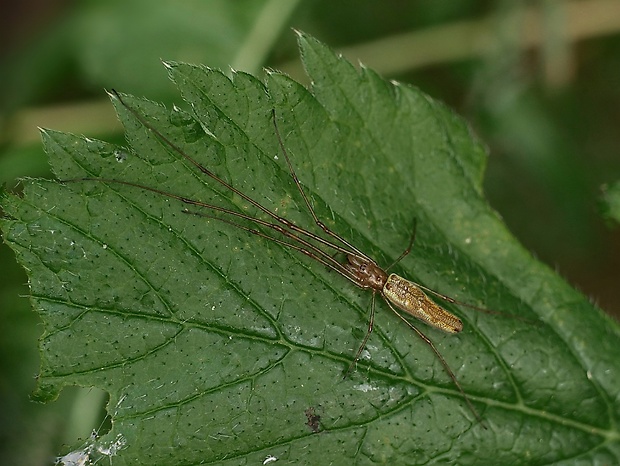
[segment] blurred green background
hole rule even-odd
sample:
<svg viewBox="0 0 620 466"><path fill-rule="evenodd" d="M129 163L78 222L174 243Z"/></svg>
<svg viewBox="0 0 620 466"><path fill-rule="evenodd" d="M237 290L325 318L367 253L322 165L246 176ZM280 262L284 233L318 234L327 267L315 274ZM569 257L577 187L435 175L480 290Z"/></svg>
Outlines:
<svg viewBox="0 0 620 466"><path fill-rule="evenodd" d="M0 181L8 190L19 190L18 177L51 177L36 126L48 127L122 143L122 131L103 89L113 88L169 104L181 101L167 77L160 59L201 63L226 70L232 68L260 75L265 67L282 70L304 82L292 27L308 32L356 62L361 62L388 77L413 84L461 113L491 150L485 186L488 199L526 248L613 315L620 315L620 234L616 224L605 218L601 201L602 189L620 178L620 0L542 1L453 1L299 0L106 1L23 1L3 5L0 51ZM43 330L36 314L29 308L26 274L16 263L12 252L2 243L0 250L0 464L49 465L56 454L66 451L100 425L106 396L95 390L65 390L58 402L43 406L28 401L38 369L37 340Z"/></svg>

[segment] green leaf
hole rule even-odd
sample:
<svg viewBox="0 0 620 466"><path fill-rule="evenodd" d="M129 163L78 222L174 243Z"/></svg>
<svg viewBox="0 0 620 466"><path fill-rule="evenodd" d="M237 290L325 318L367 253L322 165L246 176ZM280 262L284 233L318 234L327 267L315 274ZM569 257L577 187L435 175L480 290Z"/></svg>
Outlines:
<svg viewBox="0 0 620 466"><path fill-rule="evenodd" d="M457 336L419 325L443 355L485 423L479 424L433 352L378 299L373 333L353 375L342 379L367 329L370 294L303 255L214 219L182 212L208 213L151 191L111 182L27 180L22 198L4 195L4 237L30 275L33 305L46 325L41 341L42 366L36 397L50 401L67 385L98 386L110 392L111 431L78 450L86 456L114 456L112 464L260 464L270 458L295 464L409 464L432 463L485 464L616 463L620 457L618 326L519 245L484 199L481 185L486 159L485 149L459 117L415 88L386 81L366 68L359 70L310 37L300 34L300 46L312 87L309 91L280 73L270 73L264 83L239 72L230 80L218 70L178 63L166 64L191 111L169 110L146 100L123 95L125 102L170 141L225 180L286 218L317 231L280 152L271 114L275 108L279 129L298 175L321 220L382 264L389 265L406 247L414 217L418 224L415 249L392 270L461 301L519 316L489 315L446 303L445 307L463 318L465 330ZM47 130L42 137L58 179L99 178L136 183L253 215L256 210L200 172L153 133L115 98L113 102L127 131L128 148Z"/></svg>
<svg viewBox="0 0 620 466"><path fill-rule="evenodd" d="M602 189L603 193L601 198L602 203L603 213L605 218L616 223L620 223L620 181L617 181L610 186L604 185Z"/></svg>

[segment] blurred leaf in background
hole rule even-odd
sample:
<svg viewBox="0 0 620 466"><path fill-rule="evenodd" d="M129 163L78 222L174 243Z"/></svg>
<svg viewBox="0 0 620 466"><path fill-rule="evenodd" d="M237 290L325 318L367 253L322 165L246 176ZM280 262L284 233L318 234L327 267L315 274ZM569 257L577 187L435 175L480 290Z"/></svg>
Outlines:
<svg viewBox="0 0 620 466"><path fill-rule="evenodd" d="M602 206L604 214L607 219L616 223L616 224L620 224L620 181L618 181L609 186L603 184L602 202Z"/></svg>
<svg viewBox="0 0 620 466"><path fill-rule="evenodd" d="M160 59L199 62L226 70L230 66L255 73L262 65L286 70L297 78L301 76L292 34L285 31L289 26L301 29L387 75L413 84L454 108L468 119L491 150L485 182L487 197L524 244L612 313L619 310L620 240L618 230L607 227L598 210L601 186L620 180L620 137L616 124L620 107L620 14L617 1L607 0L529 2L527 8L509 0L491 5L471 1L433 2L316 1L312 2L241 1L237 2L64 2L52 10L40 3L19 2L3 11L5 41L1 61L2 72L0 181L12 188L18 176L44 176L49 173L35 126L42 126L101 138L120 144L124 138L102 88L115 88L170 103L174 92L161 70ZM45 464L59 449L58 444L75 440L76 433L64 430L75 422L58 413L67 412L58 403L43 407L29 403L27 398L34 385L32 378L38 371L36 340L41 330L26 298L26 278L4 246L1 252L2 384L2 414L12 421L1 425L9 464ZM93 418L101 411L101 401L93 404ZM92 423L79 434L86 438ZM78 418L87 418L80 407Z"/></svg>

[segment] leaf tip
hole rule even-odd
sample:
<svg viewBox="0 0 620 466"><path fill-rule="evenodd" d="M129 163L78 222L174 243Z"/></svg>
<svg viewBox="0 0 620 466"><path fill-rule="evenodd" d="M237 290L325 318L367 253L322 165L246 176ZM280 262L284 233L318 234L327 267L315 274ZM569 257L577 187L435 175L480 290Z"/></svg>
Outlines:
<svg viewBox="0 0 620 466"><path fill-rule="evenodd" d="M31 399L36 402L45 403L56 400L60 393L60 389L57 385L43 382L39 378L37 386L34 391L31 395Z"/></svg>
<svg viewBox="0 0 620 466"><path fill-rule="evenodd" d="M176 67L177 63L173 61L171 61L161 60L163 66L169 71L171 71Z"/></svg>
<svg viewBox="0 0 620 466"><path fill-rule="evenodd" d="M114 89L107 90L107 88L105 91L108 96L113 100L120 100L120 96L118 92Z"/></svg>

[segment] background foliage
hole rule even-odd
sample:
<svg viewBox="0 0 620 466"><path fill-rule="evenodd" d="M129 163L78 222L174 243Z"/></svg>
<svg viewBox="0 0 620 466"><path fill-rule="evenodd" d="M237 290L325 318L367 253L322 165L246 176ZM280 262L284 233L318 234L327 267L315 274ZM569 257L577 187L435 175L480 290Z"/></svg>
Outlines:
<svg viewBox="0 0 620 466"><path fill-rule="evenodd" d="M200 62L211 66L259 72L262 65L283 69L300 79L294 36L287 27L303 29L389 76L414 83L467 117L492 151L484 186L491 202L523 243L609 310L617 309L618 235L600 217L598 203L602 183L613 185L619 174L617 119L620 77L618 47L616 1L530 2L527 9L512 9L512 2L481 4L477 2L395 2L391 4L372 2L234 2L209 2L158 2L87 2L59 4L41 23L41 9L21 4L28 11L36 11L36 22L22 15L2 32L10 35L4 51L2 69L3 152L0 167L1 180L13 188L15 176L44 176L48 171L35 126L44 126L122 142L121 132L102 88L115 88L169 103L176 98L158 59ZM16 266L10 252L2 248L2 330L2 390L6 459L14 464L42 464L78 436L87 437L101 410L100 393L66 393L59 402L49 406L32 405L27 398L39 367L35 342L41 331L27 301L18 296L27 293L23 272ZM65 417L69 405L80 415Z"/></svg>

